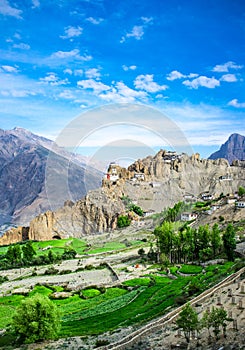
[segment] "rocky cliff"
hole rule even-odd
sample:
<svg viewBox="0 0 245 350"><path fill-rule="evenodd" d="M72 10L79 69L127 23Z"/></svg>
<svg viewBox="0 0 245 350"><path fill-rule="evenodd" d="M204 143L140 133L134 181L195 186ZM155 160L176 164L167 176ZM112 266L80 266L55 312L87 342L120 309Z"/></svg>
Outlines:
<svg viewBox="0 0 245 350"><path fill-rule="evenodd" d="M50 209L55 209L63 205L64 201L70 198L77 200L83 197L87 192L87 190L96 188L100 186L101 178L101 173L91 167L87 167L83 159L75 158L73 163L71 154L60 148L52 141L33 134L23 129L16 128L8 131L0 130L0 224L7 222L11 222L24 225L28 224L33 217ZM54 183L58 186L49 186L47 194L47 170L49 170L48 176L55 181L50 181L51 185ZM67 184L67 191L61 184ZM85 181L85 173L86 175L86 184Z"/></svg>
<svg viewBox="0 0 245 350"><path fill-rule="evenodd" d="M108 188L103 188L89 192L84 199L80 200L75 203L69 202L65 203L65 206L53 212L49 211L36 217L30 224L29 239L36 240L46 240L54 238L66 238L70 236L79 237L90 234L102 233L102 232L115 229L117 225L117 219L120 214L124 213L125 209L121 197L120 185L112 190Z"/></svg>
<svg viewBox="0 0 245 350"><path fill-rule="evenodd" d="M245 160L245 137L241 135L234 133L229 138L221 147L218 151L210 155L209 159L214 159L223 158L227 159L230 164L235 160Z"/></svg>
<svg viewBox="0 0 245 350"><path fill-rule="evenodd" d="M197 200L201 199L201 194L205 192L217 198L221 193L226 194L234 193L241 186L245 186L245 169L242 162L235 162L233 166L229 165L228 161L224 159L212 160L201 159L198 153L190 157L184 154L178 155L173 152L167 152L162 150L153 157L151 156L134 162L127 170L115 164L111 164L100 189L89 191L85 198L76 202L67 201L63 207L55 211L49 211L36 217L31 221L28 235L29 239L44 240L55 238L62 238L71 236L76 237L113 230L116 226L118 216L125 213L125 207L122 198L127 196L135 203L139 205L146 211L152 211L159 212L179 201L184 200L186 196L191 196Z"/></svg>

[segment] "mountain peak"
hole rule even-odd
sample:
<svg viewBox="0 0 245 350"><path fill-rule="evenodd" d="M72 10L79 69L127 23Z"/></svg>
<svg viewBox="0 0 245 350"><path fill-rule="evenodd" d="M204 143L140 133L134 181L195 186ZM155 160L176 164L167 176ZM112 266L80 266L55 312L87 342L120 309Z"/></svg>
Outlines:
<svg viewBox="0 0 245 350"><path fill-rule="evenodd" d="M235 160L244 160L245 158L245 138L244 136L237 133L232 133L229 137L227 141L223 144L221 146L219 150L210 155L209 159L213 159L224 158L228 160L230 164L231 163Z"/></svg>

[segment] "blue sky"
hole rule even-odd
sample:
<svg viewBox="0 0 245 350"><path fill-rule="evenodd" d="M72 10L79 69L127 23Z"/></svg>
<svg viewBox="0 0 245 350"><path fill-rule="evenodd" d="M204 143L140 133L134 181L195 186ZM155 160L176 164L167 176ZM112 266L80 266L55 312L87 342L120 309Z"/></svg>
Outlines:
<svg viewBox="0 0 245 350"><path fill-rule="evenodd" d="M171 119L183 131L192 147L205 156L217 148L233 131L245 135L245 2L241 0L127 0L121 1L91 0L0 0L0 108L1 128L10 129L19 126L53 139L57 137L67 124L83 112L86 120L86 112L103 105L113 103L143 104L155 108ZM100 146L100 138L95 137L92 146Z"/></svg>

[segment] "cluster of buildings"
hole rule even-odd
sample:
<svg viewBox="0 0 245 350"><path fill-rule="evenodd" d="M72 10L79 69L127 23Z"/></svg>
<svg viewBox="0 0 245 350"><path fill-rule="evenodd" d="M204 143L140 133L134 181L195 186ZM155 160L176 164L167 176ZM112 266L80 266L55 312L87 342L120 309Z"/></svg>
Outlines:
<svg viewBox="0 0 245 350"><path fill-rule="evenodd" d="M230 204L234 203L236 208L239 209L245 208L245 195L241 199L237 193L233 194L222 197L219 201L215 201L215 203L211 203L209 209L204 212L209 215L226 204ZM206 202L210 202L214 200L214 195L206 191L206 192L201 193L198 197L192 194L188 193L184 194L184 201L187 203L194 203L199 200ZM108 174L107 172L104 178L114 183L119 179L118 169L119 167L115 162L110 163ZM164 162L169 163L177 159L181 156L174 151L167 151L163 153L163 158ZM185 212L181 214L181 221L189 221L196 220L198 216L198 212ZM134 177L130 180L133 182L139 183L139 181L145 181L145 175L142 173L134 173ZM218 181L227 181L232 180L232 177L228 174L219 176ZM153 181L148 184L153 188L160 187L162 183ZM145 217L153 214L153 212L151 211L145 213Z"/></svg>

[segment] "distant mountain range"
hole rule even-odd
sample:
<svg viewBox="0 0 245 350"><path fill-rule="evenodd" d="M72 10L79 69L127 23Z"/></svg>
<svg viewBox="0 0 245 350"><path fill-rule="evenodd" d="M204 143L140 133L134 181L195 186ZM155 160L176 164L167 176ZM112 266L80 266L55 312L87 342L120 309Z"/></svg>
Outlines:
<svg viewBox="0 0 245 350"><path fill-rule="evenodd" d="M8 222L20 224L24 225L29 222L31 218L43 212L62 206L66 200L70 199L75 201L83 197L89 189L94 189L100 186L102 174L94 168L86 166L86 158L78 155L74 155L57 146L53 141L47 139L33 134L25 129L19 128L5 131L0 129L0 224Z"/></svg>
<svg viewBox="0 0 245 350"><path fill-rule="evenodd" d="M230 164L235 160L245 160L245 137L239 134L235 133L231 135L230 136L227 141L223 144L222 145L219 150L210 155L209 159L213 159L214 160L220 158L224 158L228 160Z"/></svg>

